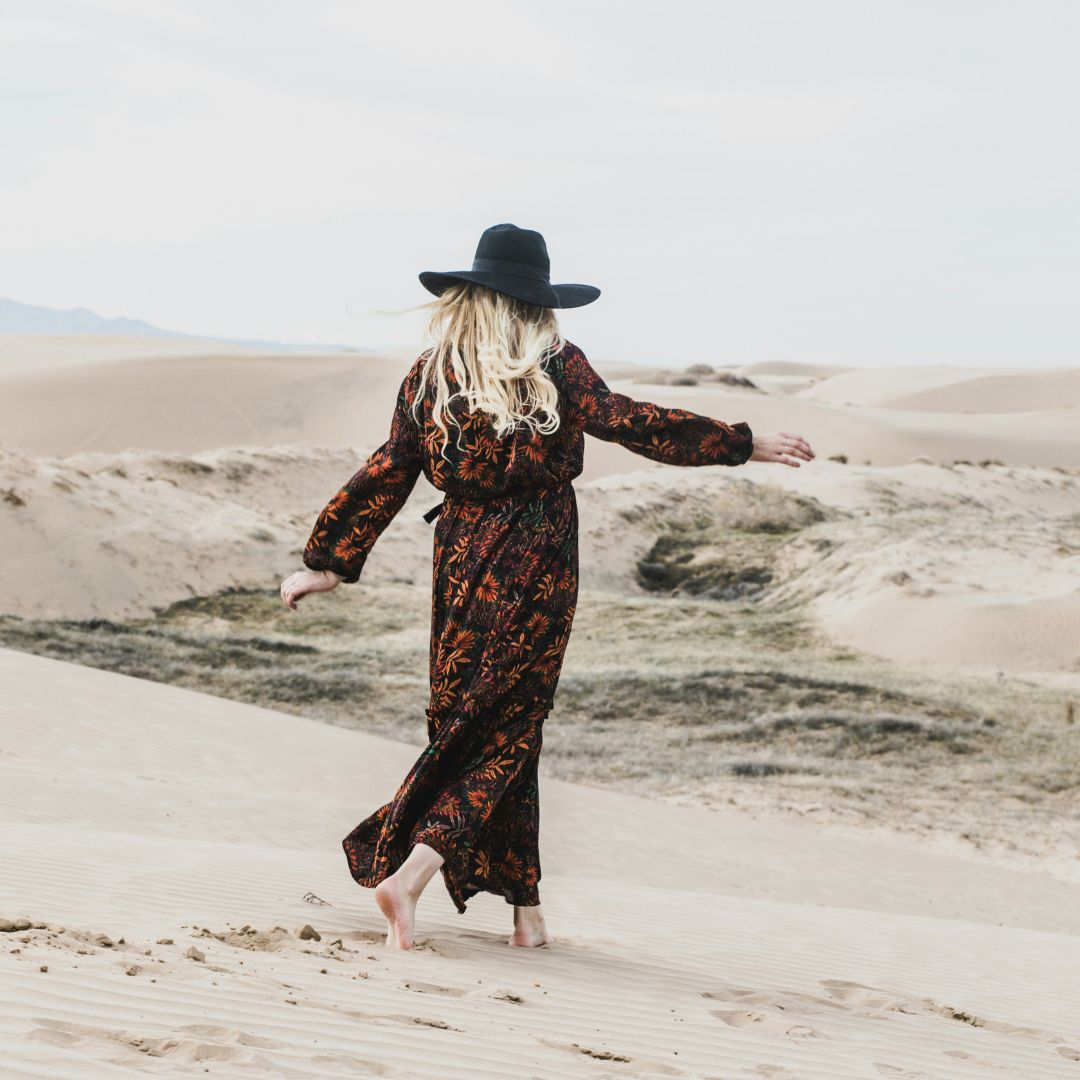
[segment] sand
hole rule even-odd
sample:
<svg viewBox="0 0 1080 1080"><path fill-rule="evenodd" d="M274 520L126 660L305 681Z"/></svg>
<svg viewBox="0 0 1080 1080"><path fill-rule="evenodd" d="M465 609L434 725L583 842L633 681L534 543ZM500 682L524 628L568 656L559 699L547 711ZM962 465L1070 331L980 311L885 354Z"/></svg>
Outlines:
<svg viewBox="0 0 1080 1080"><path fill-rule="evenodd" d="M823 631L834 641L898 661L985 671L1062 672L1080 688L1080 470L1065 472L1028 467L912 464L884 469L825 461L798 470L756 463L734 470L677 470L661 466L595 477L579 484L583 585L621 591L631 586L635 565L652 546L659 523L749 481L814 498L830 517L789 544L787 572L769 603L808 603ZM140 451L81 453L58 459L0 450L0 543L9 555L0 571L6 613L29 618L145 617L174 602L232 587L272 587L299 565L300 548L319 509L365 458L366 448L329 448L296 443L285 448L223 448L186 455ZM420 515L442 497L422 477L403 511L384 534L365 572L365 581L427 580L433 531ZM599 446L602 462L616 469L616 446Z"/></svg>
<svg viewBox="0 0 1080 1080"><path fill-rule="evenodd" d="M415 753L396 743L183 690L2 650L4 786L0 792L0 916L46 925L0 935L4 1075L111 1078L120 1074L257 1076L560 1077L570 1076L854 1078L1073 1077L1080 1059L1080 886L878 841L840 836L814 825L668 805L543 778L543 898L556 943L534 951L506 945L511 908L483 894L458 915L437 877L418 907L418 947L408 954L384 950L372 895L349 880L338 842L359 816L390 795ZM298 937L309 924L321 939Z"/></svg>
<svg viewBox="0 0 1080 1080"><path fill-rule="evenodd" d="M800 470L753 462L739 470L682 470L656 465L613 444L590 439L584 473L577 483L586 520L592 500L603 506L583 542L583 580L622 589L633 565L651 545L655 518L604 539L601 515L617 515L652 490L657 500L684 500L742 478L809 494L850 521L820 530L837 549L825 560L811 544L800 592L833 640L900 661L988 669L1080 672L1080 536L1077 479L1080 474L1080 370L999 375L940 368L908 369L909 397L947 391L954 398L970 383L972 411L961 413L836 403L842 396L899 401L903 370L839 371L807 364L812 392L768 394L712 385L674 386L637 381L622 364L609 385L635 396L749 423L755 431L792 430L809 438L819 459ZM167 603L229 587L269 585L295 568L313 516L383 438L404 359L394 356L190 352L190 344L147 339L148 361L132 353L141 339L91 339L82 355L75 338L19 339L0 343L0 540L7 555L0 570L6 612L23 616L92 617L148 615ZM422 477L408 507L383 537L373 566L405 566L404 577L422 576L432 538L417 517L440 497ZM1051 388L1058 408L1035 413L1007 411L1018 402L1047 404ZM615 501L601 481L627 476Z"/></svg>
<svg viewBox="0 0 1080 1080"><path fill-rule="evenodd" d="M407 360L400 355L270 353L163 343L158 339L89 339L86 353L79 353L81 338L0 339L0 445L41 455L138 449L188 453L233 446L277 447L304 442L322 446L375 445L388 433L389 410ZM800 392L755 393L718 385L670 386L639 381L649 370L596 362L613 389L669 405L679 405L732 421L745 420L759 431L787 430L805 434L822 459L838 454L877 466L901 465L920 455L936 461L999 459L1006 463L1050 467L1080 464L1080 371L1036 373L1037 393L1017 395L1024 382L1011 376L992 379L989 391L982 384L986 372L951 368L859 370L826 377L828 369L808 364L808 376L774 375L810 387ZM978 388L975 404L969 407L950 397L955 413L936 408L904 410L890 403L904 395L947 384L954 396L970 381ZM583 480L611 472L640 469L642 461L622 448L593 443Z"/></svg>
<svg viewBox="0 0 1080 1080"><path fill-rule="evenodd" d="M0 650L0 910L0 942L0 1077L110 1078L137 1071L166 1076L633 1077L952 1080L1073 1076L1080 1067L1080 883L1077 860L1010 865L906 837L739 805L688 805L556 780L543 761L542 896L555 943L540 950L509 949L510 906L482 894L459 916L436 877L421 903L415 951L386 951L372 896L349 879L339 839L391 794L417 754L416 746L166 685L32 655L29 651ZM810 467L674 470L590 439L580 495L583 597L643 595L634 570L664 530L692 528L705 510L722 522L816 506L820 516L783 534L761 609L804 613L831 648L856 650L910 680L1008 676L1045 692L1080 693L1079 373L924 368L871 371L775 362L738 368L762 389L649 384L647 371L597 363L615 390L807 437L819 454ZM294 568L316 512L382 439L406 356L280 354L142 339L0 339L0 616L42 620L131 620L228 589L272 590ZM431 529L419 517L439 496L423 481L379 542L352 603L423 585L430 571ZM767 535L736 522L726 540L749 545ZM1061 837L1072 811L1058 789ZM1077 748L1061 733L1062 761Z"/></svg>

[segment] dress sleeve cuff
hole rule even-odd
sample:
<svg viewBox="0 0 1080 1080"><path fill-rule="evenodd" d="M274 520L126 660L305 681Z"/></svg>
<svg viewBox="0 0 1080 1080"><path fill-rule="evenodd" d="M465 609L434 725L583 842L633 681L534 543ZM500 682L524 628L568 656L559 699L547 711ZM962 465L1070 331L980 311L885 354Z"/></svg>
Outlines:
<svg viewBox="0 0 1080 1080"><path fill-rule="evenodd" d="M732 447L730 458L730 465L740 465L745 463L752 455L754 447L752 431L747 422L740 422L730 425L732 429L739 437Z"/></svg>
<svg viewBox="0 0 1080 1080"><path fill-rule="evenodd" d="M303 563L309 569L317 571L331 571L340 576L343 583L352 584L359 580L366 556L361 556L359 560L348 564L328 551L322 550L304 551L303 558Z"/></svg>

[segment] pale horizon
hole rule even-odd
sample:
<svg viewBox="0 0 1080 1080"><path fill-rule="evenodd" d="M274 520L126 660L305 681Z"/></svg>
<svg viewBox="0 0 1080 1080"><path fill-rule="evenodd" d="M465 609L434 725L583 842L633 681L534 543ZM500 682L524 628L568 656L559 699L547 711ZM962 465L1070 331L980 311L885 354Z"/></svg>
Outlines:
<svg viewBox="0 0 1080 1080"><path fill-rule="evenodd" d="M485 3L375 11L335 2L279 7L174 2L146 10L126 0L46 4L7 11L0 53L0 124L8 159L0 182L1 296L26 304L137 319L187 335L378 348L410 348L419 338L421 314L387 317L372 312L426 303L418 272L468 268L481 230L504 220L545 233L554 281L596 284L603 292L595 304L558 313L563 331L591 355L672 367L781 361L858 366L1062 367L1078 364L1076 216L1080 151L1067 136L1080 83L1071 52L1080 13L1059 2L990 10L974 3L896 9L845 4L649 5L632 10L554 3L537 12Z"/></svg>

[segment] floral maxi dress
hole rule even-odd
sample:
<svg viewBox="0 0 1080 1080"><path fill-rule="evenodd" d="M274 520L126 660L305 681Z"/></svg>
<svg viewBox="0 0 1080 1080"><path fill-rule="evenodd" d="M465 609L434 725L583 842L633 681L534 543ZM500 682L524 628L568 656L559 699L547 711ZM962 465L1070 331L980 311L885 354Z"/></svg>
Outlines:
<svg viewBox="0 0 1080 1080"><path fill-rule="evenodd" d="M572 480L582 472L585 433L618 443L652 460L686 466L739 465L753 453L752 431L745 422L730 424L682 409L664 407L611 391L578 347L568 342L545 365L558 390L560 427L548 436L523 428L499 438L487 413L466 411L462 397L450 403L461 430L452 425L443 457L441 431L431 418L432 379L413 413L424 353L401 383L388 437L321 511L302 555L307 568L333 571L354 584L375 541L406 501L421 471L443 495L434 530L427 733L429 742L391 800L358 824L342 841L351 876L370 888L400 867L415 843L425 843L443 855L442 879L459 913L472 895L484 890L522 907L539 905L539 795L537 770L545 718L551 710L574 615L578 589L578 513Z"/></svg>

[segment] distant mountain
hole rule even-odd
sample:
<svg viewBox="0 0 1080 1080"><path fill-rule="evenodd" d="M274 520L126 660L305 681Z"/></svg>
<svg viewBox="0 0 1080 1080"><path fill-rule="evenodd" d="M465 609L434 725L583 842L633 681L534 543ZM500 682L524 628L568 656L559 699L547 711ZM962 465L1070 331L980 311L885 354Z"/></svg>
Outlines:
<svg viewBox="0 0 1080 1080"><path fill-rule="evenodd" d="M125 318L106 318L84 308L62 310L25 304L10 299L0 298L0 334L91 334L147 336L205 341L275 350L347 351L364 352L375 351L340 345L308 344L294 344L247 339L233 339L196 335L161 329L141 320Z"/></svg>

